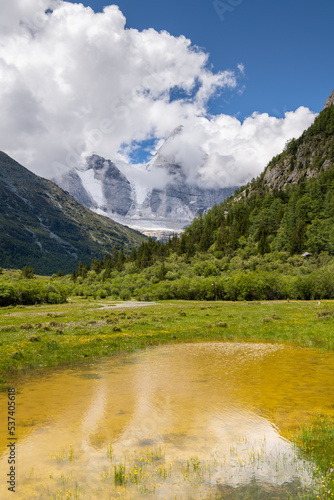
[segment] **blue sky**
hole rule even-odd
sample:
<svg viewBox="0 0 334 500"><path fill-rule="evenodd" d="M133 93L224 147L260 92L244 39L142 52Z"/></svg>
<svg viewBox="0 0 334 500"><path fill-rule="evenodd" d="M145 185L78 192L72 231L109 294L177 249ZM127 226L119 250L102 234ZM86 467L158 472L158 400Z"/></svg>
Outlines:
<svg viewBox="0 0 334 500"><path fill-rule="evenodd" d="M287 141L298 136L314 121L334 87L333 45L334 0L175 0L120 0L112 5L100 0L85 0L81 3L64 0L39 0L31 2L0 2L0 9L0 148L38 174L53 179L72 168L84 168L87 156L95 153L124 165L130 164L134 179L145 162L149 161L174 130L180 130L164 149L165 161L181 164L190 182L200 185L229 187L243 184L260 174L272 157L282 151Z"/></svg>
<svg viewBox="0 0 334 500"><path fill-rule="evenodd" d="M245 67L245 76L242 82L244 89L242 95L238 92L225 92L211 103L210 112L237 115L241 120L255 111L268 113L278 117L301 106L306 106L316 112L320 112L326 99L334 89L334 31L333 27L334 13L334 2L330 0L262 0L171 0L167 1L147 0L120 0L113 3L118 5L127 19L127 27L140 30L151 28L159 31L164 30L175 36L183 35L191 39L192 43L210 54L209 62L215 71L235 68L238 63L243 63ZM84 0L82 4L100 12L108 2L97 0Z"/></svg>

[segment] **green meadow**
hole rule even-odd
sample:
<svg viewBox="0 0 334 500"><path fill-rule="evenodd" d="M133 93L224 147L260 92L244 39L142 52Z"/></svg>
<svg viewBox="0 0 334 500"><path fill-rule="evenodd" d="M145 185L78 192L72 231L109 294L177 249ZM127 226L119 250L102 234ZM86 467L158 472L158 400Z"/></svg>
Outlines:
<svg viewBox="0 0 334 500"><path fill-rule="evenodd" d="M195 341L201 339L240 340L264 340L282 342L293 342L300 346L317 348L328 351L334 351L334 301L311 301L226 302L164 301L152 304L132 301L90 300L72 296L67 303L29 306L4 307L0 309L0 337L1 347L0 370L7 373L19 370L58 365L79 361L86 358L108 356L124 351L129 352L152 345L185 341Z"/></svg>

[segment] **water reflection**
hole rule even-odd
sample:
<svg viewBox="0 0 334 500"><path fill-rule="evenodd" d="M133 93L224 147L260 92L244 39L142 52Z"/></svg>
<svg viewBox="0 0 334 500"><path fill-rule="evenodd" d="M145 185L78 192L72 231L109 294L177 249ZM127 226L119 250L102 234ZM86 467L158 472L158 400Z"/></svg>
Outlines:
<svg viewBox="0 0 334 500"><path fill-rule="evenodd" d="M290 493L310 484L312 466L299 460L292 445L287 438L297 425L308 420L316 411L333 415L334 404L331 386L334 373L333 355L281 344L209 342L158 347L129 356L123 356L80 368L47 370L17 383L18 491L15 498L66 498L66 492L76 498L140 498L142 493L157 498L207 498L212 492L220 497L231 498L245 487L265 490L266 498L270 498L270 487L276 486L276 498L288 498L286 483L290 485ZM11 498L2 483L8 468L6 446L6 394L1 394L1 423L0 498ZM128 476L128 487L115 486L115 471L122 463L133 477Z"/></svg>

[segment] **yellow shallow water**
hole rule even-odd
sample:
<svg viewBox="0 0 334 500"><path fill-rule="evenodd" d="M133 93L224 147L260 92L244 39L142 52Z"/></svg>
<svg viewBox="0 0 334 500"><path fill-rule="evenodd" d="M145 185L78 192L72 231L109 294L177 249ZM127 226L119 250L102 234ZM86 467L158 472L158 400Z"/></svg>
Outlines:
<svg viewBox="0 0 334 500"><path fill-rule="evenodd" d="M255 343L203 342L158 347L88 365L63 369L49 369L34 373L16 382L16 499L48 498L139 498L143 496L153 498L210 498L239 485L262 483L267 488L290 484L297 489L310 484L312 465L300 460L288 438L298 425L308 422L316 412L332 415L334 411L334 397L332 385L334 378L334 354L279 344ZM0 395L0 499L15 498L5 483L8 470L7 394ZM126 485L115 485L115 473L122 464Z"/></svg>

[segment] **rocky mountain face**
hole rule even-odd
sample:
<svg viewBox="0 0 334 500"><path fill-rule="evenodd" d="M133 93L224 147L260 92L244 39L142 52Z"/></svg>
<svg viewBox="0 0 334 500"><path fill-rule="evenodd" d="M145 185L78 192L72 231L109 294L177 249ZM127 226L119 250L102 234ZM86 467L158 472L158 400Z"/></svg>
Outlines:
<svg viewBox="0 0 334 500"><path fill-rule="evenodd" d="M0 151L0 267L12 267L19 268L30 264L37 273L50 274L60 269L64 272L68 272L77 267L79 261L89 261L93 258L100 258L107 253L110 253L115 245L119 247L123 245L129 248L140 244L144 239L142 235L107 218L92 212L80 204L68 193L50 181L35 175L4 153ZM78 197L82 196L86 204L93 202L81 186L74 171L68 178L68 186L77 190Z"/></svg>
<svg viewBox="0 0 334 500"><path fill-rule="evenodd" d="M178 133L178 129L176 129L156 154L154 158L147 166L147 170L152 172L155 176L168 178L164 188L155 188L148 190L147 194L143 203L137 209L139 209L142 217L147 220L155 221L168 227L179 229L183 228L189 225L194 218L201 213L205 213L213 206L220 203L233 194L235 187L229 188L221 188L213 189L200 187L195 183L189 182L183 167L164 156L164 146Z"/></svg>
<svg viewBox="0 0 334 500"><path fill-rule="evenodd" d="M334 105L334 89L332 93L330 96L329 96L325 103L324 108L325 109L333 105Z"/></svg>
<svg viewBox="0 0 334 500"><path fill-rule="evenodd" d="M334 90L331 95L327 100L323 110L316 119L313 125L303 133L301 137L297 139L292 139L286 146L285 150L279 155L273 158L265 170L263 178L264 185L270 188L279 190L284 188L291 184L295 184L301 181L317 176L320 172L329 169L334 158L334 143L333 139L334 129Z"/></svg>
<svg viewBox="0 0 334 500"><path fill-rule="evenodd" d="M85 169L77 170L74 169L62 176L58 183L62 188L66 190L82 204L91 209L99 209L104 212L113 214L126 215L131 207L133 202L133 195L132 188L130 183L114 163L97 155L87 158L87 165Z"/></svg>
<svg viewBox="0 0 334 500"><path fill-rule="evenodd" d="M218 204L233 194L235 187L210 189L199 187L194 183L190 183L182 166L165 158L163 146L150 163L146 165L144 180L149 180L150 176L155 178L164 179L163 187L156 187L151 183L140 187L145 194L139 199L137 191L138 187L135 182L131 182L121 170L122 167L97 155L87 158L86 168L71 170L55 181L58 185L65 189L81 203L91 209L138 230L145 234L163 239L174 232L179 232L188 225L198 214L207 212L213 205ZM178 132L177 128L167 140L165 144L173 139Z"/></svg>

